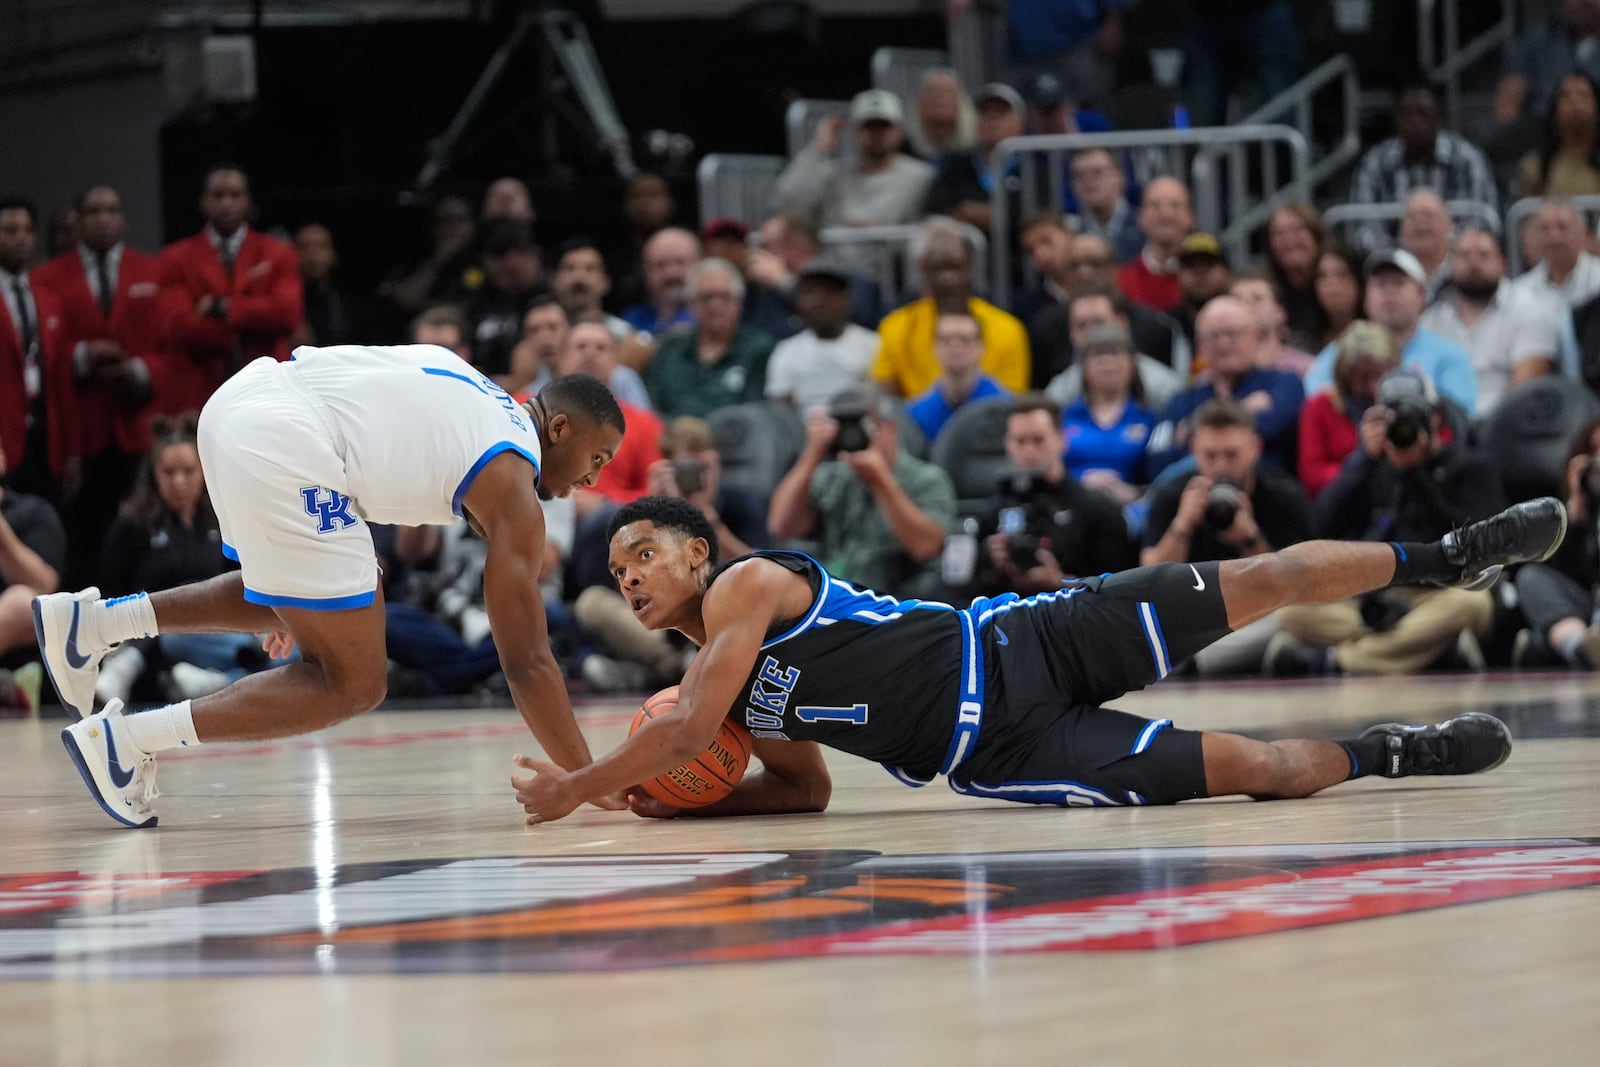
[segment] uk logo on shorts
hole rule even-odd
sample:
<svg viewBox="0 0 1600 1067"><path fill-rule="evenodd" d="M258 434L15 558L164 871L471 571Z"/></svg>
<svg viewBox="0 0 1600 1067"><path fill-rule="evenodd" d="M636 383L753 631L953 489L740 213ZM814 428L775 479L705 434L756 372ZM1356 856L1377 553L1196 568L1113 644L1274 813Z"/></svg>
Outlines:
<svg viewBox="0 0 1600 1067"><path fill-rule="evenodd" d="M304 487L301 491L306 513L318 520L317 531L318 535L357 525L359 520L349 512L351 499L326 487Z"/></svg>

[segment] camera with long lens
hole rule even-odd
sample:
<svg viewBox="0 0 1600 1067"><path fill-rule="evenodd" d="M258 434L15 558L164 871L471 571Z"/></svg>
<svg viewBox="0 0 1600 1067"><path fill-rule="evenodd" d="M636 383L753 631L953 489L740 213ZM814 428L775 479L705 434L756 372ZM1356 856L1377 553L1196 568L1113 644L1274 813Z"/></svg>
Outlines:
<svg viewBox="0 0 1600 1067"><path fill-rule="evenodd" d="M1018 570L1027 570L1039 565L1037 554L1054 523L1054 499L1050 483L1043 472L1009 467L999 473L1000 507L998 532L1005 536L1010 560Z"/></svg>
<svg viewBox="0 0 1600 1067"><path fill-rule="evenodd" d="M871 445L872 434L867 422L865 412L851 412L835 415L839 428L827 452L827 459L836 459L840 453L863 451Z"/></svg>
<svg viewBox="0 0 1600 1067"><path fill-rule="evenodd" d="M1231 479L1223 477L1216 480L1207 494L1207 501L1203 519L1207 526L1215 530L1225 530L1232 526L1239 510L1243 487Z"/></svg>
<svg viewBox="0 0 1600 1067"><path fill-rule="evenodd" d="M1397 448L1410 448L1430 429L1433 406L1426 383L1414 374L1404 373L1391 373L1379 383L1375 402L1388 410L1387 440Z"/></svg>
<svg viewBox="0 0 1600 1067"><path fill-rule="evenodd" d="M700 461L689 457L673 461L672 466L675 483L680 493L687 497L699 492L705 485L706 466Z"/></svg>

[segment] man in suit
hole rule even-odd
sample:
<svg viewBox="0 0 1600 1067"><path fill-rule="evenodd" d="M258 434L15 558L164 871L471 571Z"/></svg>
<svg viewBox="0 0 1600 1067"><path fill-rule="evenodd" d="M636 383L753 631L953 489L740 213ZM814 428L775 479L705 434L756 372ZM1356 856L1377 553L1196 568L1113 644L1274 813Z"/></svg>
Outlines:
<svg viewBox="0 0 1600 1067"><path fill-rule="evenodd" d="M199 208L206 224L199 233L164 248L158 260L163 316L174 352L188 362L156 403L171 414L201 407L212 392L238 368L264 354L286 361L290 352L289 338L303 318L303 291L295 249L248 227L251 199L248 176L234 164L217 164L206 174Z"/></svg>
<svg viewBox="0 0 1600 1067"><path fill-rule="evenodd" d="M70 386L70 372L62 362L63 320L55 294L35 282L28 269L33 257L38 211L32 203L17 197L0 198L0 449L12 458L8 482L12 488L55 501L64 463L76 434L69 412L59 409L58 397Z"/></svg>
<svg viewBox="0 0 1600 1067"><path fill-rule="evenodd" d="M133 482L139 462L149 447L153 392L166 385L171 368L162 330L157 259L126 244L127 224L119 191L108 184L86 188L76 201L78 243L34 272L36 281L59 299L65 328L60 360L70 368L70 385L51 397L54 406L67 412L65 420L78 429L74 441L66 443L61 508L69 542L68 573L70 585L91 583L102 539Z"/></svg>

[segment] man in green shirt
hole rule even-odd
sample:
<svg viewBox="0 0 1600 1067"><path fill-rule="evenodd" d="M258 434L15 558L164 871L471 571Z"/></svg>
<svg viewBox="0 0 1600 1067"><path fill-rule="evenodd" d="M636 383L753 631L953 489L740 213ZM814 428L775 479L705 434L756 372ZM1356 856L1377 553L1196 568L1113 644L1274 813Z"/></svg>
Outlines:
<svg viewBox="0 0 1600 1067"><path fill-rule="evenodd" d="M955 491L944 469L899 451L892 402L872 387L851 387L836 395L827 411L814 411L807 422L807 443L799 460L774 491L768 513L769 531L775 539L812 538L821 540L820 560L829 571L854 583L898 596L937 597L941 592L939 566L945 535L955 518Z"/></svg>
<svg viewBox="0 0 1600 1067"><path fill-rule="evenodd" d="M745 286L736 268L723 259L707 258L691 269L686 284L689 308L696 322L693 330L663 339L643 376L656 412L665 420L687 415L702 417L720 407L763 399L767 364L776 341L768 333L740 322Z"/></svg>

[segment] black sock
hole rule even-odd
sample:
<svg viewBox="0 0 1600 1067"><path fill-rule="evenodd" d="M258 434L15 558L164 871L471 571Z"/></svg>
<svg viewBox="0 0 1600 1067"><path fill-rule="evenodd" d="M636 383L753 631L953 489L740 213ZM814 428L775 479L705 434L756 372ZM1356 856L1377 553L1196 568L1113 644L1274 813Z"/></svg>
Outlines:
<svg viewBox="0 0 1600 1067"><path fill-rule="evenodd" d="M1344 748L1351 761L1351 771L1346 780L1364 777L1378 772L1386 753L1387 735L1377 734L1368 737L1336 742Z"/></svg>
<svg viewBox="0 0 1600 1067"><path fill-rule="evenodd" d="M1417 542L1389 542L1396 556L1395 574L1389 585L1394 586L1414 585L1431 582L1447 581L1458 576L1460 568L1452 566L1445 557L1441 543L1436 541L1427 543Z"/></svg>

